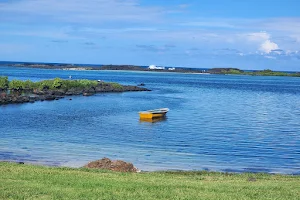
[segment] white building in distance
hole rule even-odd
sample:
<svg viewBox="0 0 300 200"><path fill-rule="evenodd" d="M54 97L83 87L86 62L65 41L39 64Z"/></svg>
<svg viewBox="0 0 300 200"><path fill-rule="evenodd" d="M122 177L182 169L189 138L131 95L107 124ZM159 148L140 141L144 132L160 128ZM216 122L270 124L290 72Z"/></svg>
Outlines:
<svg viewBox="0 0 300 200"><path fill-rule="evenodd" d="M163 70L166 68L164 67L158 67L155 65L150 65L148 68L148 69L153 70Z"/></svg>

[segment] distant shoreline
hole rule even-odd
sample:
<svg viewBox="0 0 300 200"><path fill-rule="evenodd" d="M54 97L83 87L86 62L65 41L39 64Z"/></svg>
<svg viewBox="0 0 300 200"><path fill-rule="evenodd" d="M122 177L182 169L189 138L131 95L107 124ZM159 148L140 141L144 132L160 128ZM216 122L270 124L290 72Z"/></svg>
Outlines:
<svg viewBox="0 0 300 200"><path fill-rule="evenodd" d="M230 75L239 75L262 76L279 76L296 77L300 77L300 72L287 72L273 71L268 69L262 70L249 70L245 71L237 68L216 68L206 69L188 68L178 67L180 68L166 67L148 68L144 66L128 65L100 65L90 66L67 64L58 64L36 63L0 63L0 66L17 67L31 68L44 69L56 69L60 70L81 71L86 71L90 70L101 71L130 71L153 72L177 73L194 74L205 74L205 75L209 74Z"/></svg>

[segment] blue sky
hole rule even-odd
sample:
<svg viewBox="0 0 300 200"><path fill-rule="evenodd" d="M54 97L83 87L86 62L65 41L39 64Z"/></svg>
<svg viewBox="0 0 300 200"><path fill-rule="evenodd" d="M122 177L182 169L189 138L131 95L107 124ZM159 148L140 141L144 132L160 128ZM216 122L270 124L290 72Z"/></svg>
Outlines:
<svg viewBox="0 0 300 200"><path fill-rule="evenodd" d="M201 68L224 67L235 67L243 69L264 69L300 71L300 1L293 0L188 0L70 0L0 0L0 60L11 61L23 61L104 64L122 64L178 66Z"/></svg>

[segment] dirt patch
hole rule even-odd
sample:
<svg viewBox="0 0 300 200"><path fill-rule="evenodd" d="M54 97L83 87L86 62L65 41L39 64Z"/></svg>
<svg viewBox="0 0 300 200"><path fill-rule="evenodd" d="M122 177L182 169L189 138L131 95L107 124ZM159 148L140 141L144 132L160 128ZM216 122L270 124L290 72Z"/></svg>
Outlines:
<svg viewBox="0 0 300 200"><path fill-rule="evenodd" d="M86 168L106 169L108 170L120 172L138 172L138 169L134 167L135 166L131 163L119 160L117 160L113 161L108 158L103 158L103 159L95 161L93 161L84 166Z"/></svg>

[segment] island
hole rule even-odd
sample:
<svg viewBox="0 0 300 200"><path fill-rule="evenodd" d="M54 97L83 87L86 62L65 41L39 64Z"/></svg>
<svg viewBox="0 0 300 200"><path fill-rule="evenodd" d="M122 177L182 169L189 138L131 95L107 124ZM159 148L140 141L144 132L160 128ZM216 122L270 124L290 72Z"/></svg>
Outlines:
<svg viewBox="0 0 300 200"><path fill-rule="evenodd" d="M49 69L68 70L84 71L85 70L118 70L133 71L156 72L164 72L200 74L205 74L236 75L264 76L283 76L296 77L300 77L300 72L291 72L273 71L269 69L261 70L243 70L236 68L196 68L174 67L167 67L151 65L149 66L125 65L85 65L75 64L53 63L40 63L18 62L19 63L13 62L4 62L0 62L0 66L20 67L31 68Z"/></svg>
<svg viewBox="0 0 300 200"><path fill-rule="evenodd" d="M269 69L253 71L247 71L241 70L237 68L211 68L213 69L209 69L207 72L211 74L221 74L225 75L229 74L236 75L242 75L261 76L287 76L296 77L300 77L300 72L293 72L295 73L287 72L273 71Z"/></svg>
<svg viewBox="0 0 300 200"><path fill-rule="evenodd" d="M169 72L190 73L202 73L206 70L194 68L188 68L180 67L176 68L172 67L161 67L151 68L147 66L127 65L85 65L73 64L51 63L30 63L26 62L22 63L6 62L0 62L0 66L20 67L31 68L50 69L71 70L81 71L88 70L116 70L137 71L144 71L165 72Z"/></svg>
<svg viewBox="0 0 300 200"><path fill-rule="evenodd" d="M58 78L36 82L28 80L24 81L19 80L15 80L9 81L7 77L0 76L0 105L6 104L34 102L37 101L54 100L58 100L66 96L77 95L89 96L93 95L97 93L110 92L142 91L151 91L145 88L134 86L123 85L116 83L105 82L101 81L89 80L65 80Z"/></svg>

